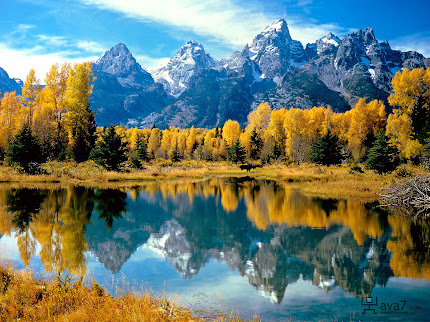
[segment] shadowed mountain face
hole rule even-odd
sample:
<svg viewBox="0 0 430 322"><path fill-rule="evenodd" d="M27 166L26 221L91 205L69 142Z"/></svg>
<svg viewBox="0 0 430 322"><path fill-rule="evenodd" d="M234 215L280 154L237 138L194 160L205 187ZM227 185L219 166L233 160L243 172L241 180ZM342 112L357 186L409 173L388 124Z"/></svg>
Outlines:
<svg viewBox="0 0 430 322"><path fill-rule="evenodd" d="M374 208L358 201L310 198L295 189L270 181L232 178L211 180L200 182L176 182L153 183L127 190L71 188L55 190L17 189L0 189L0 233L1 237L16 235L21 257L26 264L39 250L39 255L47 270L56 269L62 271L79 272L86 268L85 252L89 252L113 274L121 274L124 264L143 249L163 256L182 279L194 279L206 264L214 260L226 264L241 275L264 297L274 303L281 304L288 286L302 279L327 292L339 288L355 297L362 298L369 297L376 285L385 286L392 275L430 280L428 223L414 223L398 217L376 212ZM25 206L27 196L31 196L31 202Z"/></svg>
<svg viewBox="0 0 430 322"><path fill-rule="evenodd" d="M21 89L23 85L22 81L20 80L10 78L8 74L4 69L0 67L0 91L3 95L6 92L11 92L15 91L17 95L21 95Z"/></svg>
<svg viewBox="0 0 430 322"><path fill-rule="evenodd" d="M140 66L125 45L120 43L105 53L100 59L93 63L93 73L96 78L93 93L91 97L91 108L96 114L96 122L100 125L108 125L111 123L135 126L135 121L148 115L153 112L157 112L172 102L172 98L165 92L161 84L155 83L151 75Z"/></svg>

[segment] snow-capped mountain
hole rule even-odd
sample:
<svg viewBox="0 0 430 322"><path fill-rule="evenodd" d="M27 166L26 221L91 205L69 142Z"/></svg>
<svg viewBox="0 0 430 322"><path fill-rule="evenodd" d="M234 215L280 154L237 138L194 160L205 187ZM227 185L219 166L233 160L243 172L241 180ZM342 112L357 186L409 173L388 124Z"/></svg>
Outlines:
<svg viewBox="0 0 430 322"><path fill-rule="evenodd" d="M121 43L119 43L104 54L93 64L93 69L95 74L104 73L117 77L118 81L123 87L146 86L154 83L152 76L142 68L125 45Z"/></svg>
<svg viewBox="0 0 430 322"><path fill-rule="evenodd" d="M262 78L270 78L278 84L281 80L281 77L290 69L300 66L306 63L305 53L302 44L298 41L292 40L286 21L283 19L279 19L269 26L265 28L262 32L255 37L251 45L245 47L249 54L249 58L257 64L262 74L261 75Z"/></svg>
<svg viewBox="0 0 430 322"><path fill-rule="evenodd" d="M246 45L241 52L237 51L227 58L221 59L218 65L201 69L190 77L186 87L174 103L161 111L143 119L141 126L151 126L154 122L162 127L167 126L187 127L192 125L206 127L221 126L229 117L245 124L247 114L262 102L269 102L272 108L290 107L307 108L330 105L334 111L341 112L349 109L355 105L359 98L376 99L387 101L391 88L391 80L396 72L404 68L426 67L430 65L430 61L418 53L392 50L387 42L380 43L376 38L373 29L368 28L352 33L341 39L332 33L315 41L304 49L300 42L292 39L285 20L279 19L259 33L250 45ZM187 72L177 65L175 73L180 75Z"/></svg>
<svg viewBox="0 0 430 322"><path fill-rule="evenodd" d="M204 47L200 44L194 41L189 41L174 55L166 65L153 71L152 75L156 82L162 83L166 91L171 95L177 97L189 88L190 80L199 70L206 69L216 66L218 62L208 54L206 54Z"/></svg>
<svg viewBox="0 0 430 322"><path fill-rule="evenodd" d="M93 63L94 74L97 78L91 101L98 125L108 125L112 122L131 126L150 127L155 123L159 127L209 127L222 126L227 119L234 119L243 124L247 122L247 114L262 102L267 102L275 109L284 107L311 108L315 106L331 106L335 112L346 111L355 105L359 98L387 100L391 90L391 81L395 74L405 68L430 67L430 59L416 52L402 52L391 48L388 41L379 43L372 28L353 32L342 39L331 33L303 47L302 43L291 37L286 20L280 18L260 32L250 44L246 44L242 51L237 51L227 58L222 58L219 62L207 53L202 45L194 41L187 42L170 60L166 65L149 73L141 67L124 44L119 44L106 52L100 59ZM2 92L14 90L20 91L20 86L0 68L0 88Z"/></svg>
<svg viewBox="0 0 430 322"><path fill-rule="evenodd" d="M93 63L93 72L96 77L93 93L91 99L91 107L96 113L96 122L100 125L108 125L111 123L135 126L138 119L146 116L151 113L159 111L172 102L172 98L165 92L161 84L155 83L151 75L145 70L139 64L125 45L120 43L109 50Z"/></svg>

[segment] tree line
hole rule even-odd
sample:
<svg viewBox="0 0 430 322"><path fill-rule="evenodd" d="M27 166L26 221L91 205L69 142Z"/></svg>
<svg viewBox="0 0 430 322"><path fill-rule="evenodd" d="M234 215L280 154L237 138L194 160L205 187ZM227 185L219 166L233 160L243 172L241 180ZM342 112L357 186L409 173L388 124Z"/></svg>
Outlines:
<svg viewBox="0 0 430 322"><path fill-rule="evenodd" d="M260 161L264 164L278 161L300 163L312 161L320 164L363 163L380 173L394 170L399 163L408 162L416 164L428 162L430 154L430 69L405 69L395 75L392 81L392 94L387 98L393 112L387 116L385 102L376 100L368 102L362 97L353 108L345 113L334 113L330 107L316 107L306 110L291 107L272 110L268 103L262 103L248 115L248 124L243 128L237 121L227 120L223 126L212 129L196 128L183 129L171 127L163 130L156 127L142 129L120 126L96 127L94 114L89 107L94 79L90 62L80 64L59 66L54 64L44 78L46 85L42 87L33 70L28 74L20 97L14 92L8 92L1 96L0 115L0 158L5 158L10 164L19 166L26 172L34 172L38 164L48 160L64 160L71 159L81 163L91 158L108 170L120 170L125 163L138 168L145 162L158 159L168 159L175 163L184 160L229 161L236 163Z"/></svg>

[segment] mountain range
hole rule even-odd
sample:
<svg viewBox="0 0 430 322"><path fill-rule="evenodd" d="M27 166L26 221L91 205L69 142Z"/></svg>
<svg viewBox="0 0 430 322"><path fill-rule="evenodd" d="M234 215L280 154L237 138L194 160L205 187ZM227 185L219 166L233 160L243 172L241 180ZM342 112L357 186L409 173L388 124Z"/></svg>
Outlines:
<svg viewBox="0 0 430 322"><path fill-rule="evenodd" d="M161 129L170 126L183 127L209 127L222 126L226 120L233 119L242 124L246 123L248 114L262 102L268 102L273 109L293 107L307 109L317 106L330 106L336 112L343 112L354 106L360 97L387 101L391 88L391 80L395 74L405 68L430 67L430 59L414 51L404 52L392 49L388 41L380 42L376 39L373 29L369 28L351 33L342 39L331 33L304 47L301 42L292 39L286 21L279 19L259 33L250 44L246 44L242 51L236 51L231 56L218 61L209 55L201 44L190 40L162 67L149 71L139 64L125 45L120 43L108 51L92 64L96 79L90 107L96 112L97 125L108 125L112 122L128 126L150 127L154 124ZM2 92L19 89L19 81L9 78L4 70L0 68L0 88Z"/></svg>

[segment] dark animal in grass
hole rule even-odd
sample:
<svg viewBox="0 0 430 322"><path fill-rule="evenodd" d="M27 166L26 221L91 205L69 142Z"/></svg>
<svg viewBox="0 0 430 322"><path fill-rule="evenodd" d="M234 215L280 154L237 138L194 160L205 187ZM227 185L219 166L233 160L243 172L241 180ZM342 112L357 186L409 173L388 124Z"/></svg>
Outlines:
<svg viewBox="0 0 430 322"><path fill-rule="evenodd" d="M240 169L243 170L247 170L248 173L251 169L255 169L256 167L255 165L249 164L242 164L241 166L240 164Z"/></svg>

